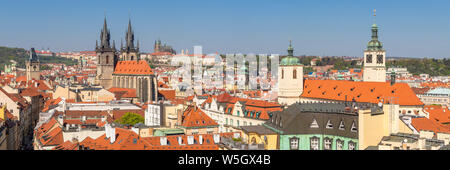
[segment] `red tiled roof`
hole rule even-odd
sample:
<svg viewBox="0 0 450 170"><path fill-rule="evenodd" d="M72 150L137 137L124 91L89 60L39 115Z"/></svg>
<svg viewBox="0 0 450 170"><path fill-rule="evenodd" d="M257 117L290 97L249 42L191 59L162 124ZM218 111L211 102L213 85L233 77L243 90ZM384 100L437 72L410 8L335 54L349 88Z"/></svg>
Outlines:
<svg viewBox="0 0 450 170"><path fill-rule="evenodd" d="M45 123L42 125L35 131L37 138L42 145L43 146L48 146L59 145L63 143L63 136L62 129L59 125L55 118L52 118L48 121L50 122Z"/></svg>
<svg viewBox="0 0 450 170"><path fill-rule="evenodd" d="M303 92L300 97L311 98L345 101L347 95L347 100L350 101L355 100L356 102L373 103L377 103L382 101L383 99L385 104L390 101L392 97L397 98L399 105L414 105L418 106L423 104L406 83L395 83L394 85L390 85L390 82L361 82L349 81L327 80L305 80Z"/></svg>
<svg viewBox="0 0 450 170"><path fill-rule="evenodd" d="M146 75L150 75L154 74L153 71L149 65L145 60L141 60L137 61L120 61L118 62L114 71L114 74L129 74Z"/></svg>
<svg viewBox="0 0 450 170"><path fill-rule="evenodd" d="M164 96L165 99L170 100L175 99L175 90L158 90L159 93L163 96Z"/></svg>
<svg viewBox="0 0 450 170"><path fill-rule="evenodd" d="M436 133L440 132L441 133L450 133L450 113L448 109L449 108L444 108L440 106L426 106L424 107L425 111L429 113L429 118L424 117L418 118L413 118L412 120L412 124L415 129L419 131L425 130L426 131L432 131Z"/></svg>
<svg viewBox="0 0 450 170"><path fill-rule="evenodd" d="M182 116L183 116L181 126L186 127L199 127L214 126L218 126L218 124L211 118L199 108L196 106L191 105L185 110Z"/></svg>
<svg viewBox="0 0 450 170"><path fill-rule="evenodd" d="M120 100L122 98L135 98L137 97L136 90L137 89L125 88L121 88L113 87L107 90L115 94L116 99Z"/></svg>

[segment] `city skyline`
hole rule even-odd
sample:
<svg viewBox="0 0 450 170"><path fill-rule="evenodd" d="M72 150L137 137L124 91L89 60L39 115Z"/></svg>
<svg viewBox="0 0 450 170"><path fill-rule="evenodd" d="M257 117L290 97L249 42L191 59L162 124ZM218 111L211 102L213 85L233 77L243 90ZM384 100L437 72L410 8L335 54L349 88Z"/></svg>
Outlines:
<svg viewBox="0 0 450 170"><path fill-rule="evenodd" d="M205 53L263 53L284 55L290 39L292 40L296 55L343 56L352 56L361 57L370 39L370 26L374 23L373 9L377 9L377 23L380 28L380 41L383 42L388 56L397 57L422 57L447 58L450 51L450 27L450 12L446 12L445 7L448 2L444 1L425 2L411 1L394 2L380 1L373 3L354 1L335 2L331 1L311 2L286 1L276 2L264 1L256 3L252 1L239 2L223 1L175 1L166 2L119 2L97 1L86 4L82 1L73 2L39 1L4 2L7 9L0 7L0 15L3 21L3 30L0 34L0 46L28 48L33 47L39 48L44 47L56 51L71 51L94 50L96 41L106 15L111 33L111 40L116 40L116 48L120 47L120 40L124 38L128 20L131 19L136 35L136 40L140 41L142 51L149 52L153 51L153 42L159 38L179 52L183 49L193 50L193 46L202 45Z"/></svg>

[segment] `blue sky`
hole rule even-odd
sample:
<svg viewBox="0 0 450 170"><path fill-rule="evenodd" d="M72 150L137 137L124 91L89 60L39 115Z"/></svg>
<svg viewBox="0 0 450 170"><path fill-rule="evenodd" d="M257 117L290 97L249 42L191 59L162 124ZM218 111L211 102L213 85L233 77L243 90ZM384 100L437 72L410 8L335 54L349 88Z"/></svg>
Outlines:
<svg viewBox="0 0 450 170"><path fill-rule="evenodd" d="M92 50L99 35L105 12L113 39L116 40L116 46L120 46L120 39L124 38L128 20L130 14L137 38L141 41L141 51L149 52L153 50L153 43L159 37L177 50L186 49L193 52L193 46L202 44L204 52L237 53L272 53L285 54L289 41L293 41L296 55L335 55L362 56L362 52L370 38L370 27L373 22L372 10L377 9L377 23L380 28L380 40L383 42L389 56L420 57L450 57L450 1L446 0L371 0L313 0L173 0L146 1L130 0L126 1L102 0L22 0L20 1L2 1L0 8L0 46L48 48L57 51L69 51Z"/></svg>

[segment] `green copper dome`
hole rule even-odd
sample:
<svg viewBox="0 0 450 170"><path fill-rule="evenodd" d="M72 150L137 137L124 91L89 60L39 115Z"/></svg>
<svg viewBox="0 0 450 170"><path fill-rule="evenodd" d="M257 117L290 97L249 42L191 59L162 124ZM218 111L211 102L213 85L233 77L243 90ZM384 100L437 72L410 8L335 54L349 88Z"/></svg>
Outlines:
<svg viewBox="0 0 450 170"><path fill-rule="evenodd" d="M288 55L281 60L280 65L286 66L293 65L301 65L299 58L293 56L293 53L294 49L293 49L291 41L290 40L290 44L287 51L288 51Z"/></svg>
<svg viewBox="0 0 450 170"><path fill-rule="evenodd" d="M300 60L296 57L286 56L288 57L285 57L281 60L280 65L288 66L291 65L301 65Z"/></svg>
<svg viewBox="0 0 450 170"><path fill-rule="evenodd" d="M378 26L374 23L372 26L372 37L371 42L370 40L367 46L367 50L372 51L378 51L383 50L383 45L378 39Z"/></svg>

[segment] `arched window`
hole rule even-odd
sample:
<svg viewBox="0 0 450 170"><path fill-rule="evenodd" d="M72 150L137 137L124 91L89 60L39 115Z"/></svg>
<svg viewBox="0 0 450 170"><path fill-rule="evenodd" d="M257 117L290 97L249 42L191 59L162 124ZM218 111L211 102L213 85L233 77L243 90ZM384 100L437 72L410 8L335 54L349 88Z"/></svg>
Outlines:
<svg viewBox="0 0 450 170"><path fill-rule="evenodd" d="M293 71L293 79L297 79L297 70L295 68Z"/></svg>
<svg viewBox="0 0 450 170"><path fill-rule="evenodd" d="M281 72L282 76L281 78L284 79L284 69L282 69L282 74Z"/></svg>
<svg viewBox="0 0 450 170"><path fill-rule="evenodd" d="M109 64L109 56L106 56L106 64Z"/></svg>
<svg viewBox="0 0 450 170"><path fill-rule="evenodd" d="M134 60L134 56L131 56L131 60Z"/></svg>

